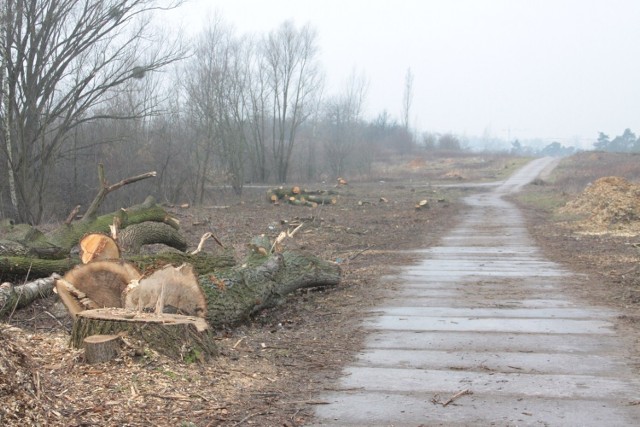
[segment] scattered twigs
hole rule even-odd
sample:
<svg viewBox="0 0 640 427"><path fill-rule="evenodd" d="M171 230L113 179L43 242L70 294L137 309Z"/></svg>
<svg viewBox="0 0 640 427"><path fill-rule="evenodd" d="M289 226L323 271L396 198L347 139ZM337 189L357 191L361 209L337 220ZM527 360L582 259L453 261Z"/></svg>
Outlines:
<svg viewBox="0 0 640 427"><path fill-rule="evenodd" d="M444 402L440 401L440 397L437 393L430 401L434 404L440 404L444 407L445 407L452 403L461 397L465 395L470 395L474 393L469 389L465 389L460 391L459 391L453 395L448 399Z"/></svg>
<svg viewBox="0 0 640 427"><path fill-rule="evenodd" d="M236 427L244 423L250 419L256 416L263 415L263 413L253 413L248 415L232 426L235 427Z"/></svg>
<svg viewBox="0 0 640 427"><path fill-rule="evenodd" d="M295 234L304 224L305 223L300 223L294 230L290 231L285 231L281 232L277 238L275 240L270 250L270 253L273 253L276 248L288 237L288 238L292 238Z"/></svg>
<svg viewBox="0 0 640 427"><path fill-rule="evenodd" d="M245 336L242 337L234 344L232 348L235 349L236 349L236 347L247 337Z"/></svg>
<svg viewBox="0 0 640 427"><path fill-rule="evenodd" d="M352 255L348 258L349 261L353 260L365 252L368 251L374 247L376 246L374 245L369 245L364 249Z"/></svg>
<svg viewBox="0 0 640 427"><path fill-rule="evenodd" d="M194 255L195 255L202 251L205 242L210 238L211 238L220 246L224 248L224 246L220 241L213 233L209 232L203 234L198 245L196 249L189 254Z"/></svg>

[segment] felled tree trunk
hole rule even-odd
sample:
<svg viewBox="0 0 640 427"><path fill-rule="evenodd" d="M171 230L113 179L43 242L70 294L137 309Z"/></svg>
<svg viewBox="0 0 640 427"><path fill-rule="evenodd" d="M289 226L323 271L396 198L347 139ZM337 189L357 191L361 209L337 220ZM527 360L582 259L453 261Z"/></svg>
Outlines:
<svg viewBox="0 0 640 427"><path fill-rule="evenodd" d="M55 283L56 274L51 272L67 272L80 263L79 259L48 260L13 257L0 257L0 269L4 281L13 278L23 281L27 271L30 276L42 278L17 286L7 283L0 287L0 319L15 310L27 306L37 299L44 298L52 294ZM236 261L231 250L227 250L214 254L201 252L195 255L191 255L184 253L174 252L143 256L138 254L127 259L142 271L150 271L169 264L178 265L189 262L197 272L211 272L222 269L228 269L236 265Z"/></svg>
<svg viewBox="0 0 640 427"><path fill-rule="evenodd" d="M152 222L148 221L129 226L120 232L118 236L118 243L123 251L128 253L139 254L141 247L145 245L160 243L184 252L187 248L187 242L183 235L170 225L163 222Z"/></svg>
<svg viewBox="0 0 640 427"><path fill-rule="evenodd" d="M81 206L76 206L62 225L46 235L39 230L27 224L14 224L11 219L0 220L0 279L9 280L22 277L43 277L53 273L61 273L69 268L61 268L59 263L40 263L39 260L61 260L70 257L71 250L86 233L108 233L112 224L123 230L130 226L150 222L162 223L175 230L169 231L160 227L148 226L143 232L136 229L129 230L127 243L134 251L144 244L155 243L162 243L173 246L182 251L186 249L186 242L182 236L177 233L179 226L178 221L173 218L163 209L157 205L152 197L148 197L142 204L100 216L96 216L97 211L108 194L126 185L156 176L156 172L149 172L124 179L114 184L109 184L105 176L103 164L98 166L99 191L80 221L73 222ZM70 262L75 265L75 260Z"/></svg>
<svg viewBox="0 0 640 427"><path fill-rule="evenodd" d="M277 305L289 294L299 289L337 285L340 279L340 270L337 264L326 262L308 253L287 251L268 255L255 251L241 266L207 269L207 264L200 264L204 268L195 276L191 266L175 268L192 277L190 295L200 294L203 302L190 310L192 298L186 298L186 292L173 285L181 279L161 280L168 268L161 269L143 279L128 264L118 261L94 261L70 271L62 278L54 276L25 285L18 291L9 285L0 286L0 315L8 313L39 296L49 295L55 282L60 296L74 318L71 345L81 349L85 338L94 335L120 335L126 337L126 342L139 348L150 348L177 360L188 361L200 361L216 355L216 348L212 330L236 325L246 321L262 309ZM195 313L186 315L167 313L170 308L177 308L179 312ZM134 280L122 279L130 271ZM155 307L155 313L146 312L149 307ZM110 308L94 308L110 303ZM201 258L204 254L200 253L192 258Z"/></svg>
<svg viewBox="0 0 640 427"><path fill-rule="evenodd" d="M122 232L128 249L134 254L143 244L162 243L183 252L187 246L186 240L178 231L178 223L161 207L155 204L154 199L150 197L142 204L103 215L91 220L62 225L51 233L43 234L37 230L24 225L16 225L14 230L5 235L5 244L0 244L0 279L5 280L21 280L25 277L37 278L49 276L54 273L63 273L79 263L79 259L69 255L71 249L88 232L109 233L109 227L116 217L122 228Z"/></svg>
<svg viewBox="0 0 640 427"><path fill-rule="evenodd" d="M68 252L80 239L84 235L90 232L101 232L108 233L116 217L121 228L124 229L131 225L147 222L160 222L166 224L176 230L179 228L178 222L174 219L161 207L156 204L154 197L148 197L142 204L136 205L126 209L123 209L93 218L88 217L80 221L69 224L64 224L57 229L46 235L48 241L52 244L64 249Z"/></svg>
<svg viewBox="0 0 640 427"><path fill-rule="evenodd" d="M208 304L207 318L212 327L232 326L245 321L260 310L277 305L287 295L298 289L338 285L340 278L340 269L337 264L325 261L307 253L287 251L281 254L277 253L267 256L253 255L249 267L223 270L200 276L199 282L205 293Z"/></svg>
<svg viewBox="0 0 640 427"><path fill-rule="evenodd" d="M14 286L9 283L3 283L0 287L0 318L10 314L15 310L26 306L37 299L47 297L52 294L53 288L55 282L56 276L44 278L18 286Z"/></svg>

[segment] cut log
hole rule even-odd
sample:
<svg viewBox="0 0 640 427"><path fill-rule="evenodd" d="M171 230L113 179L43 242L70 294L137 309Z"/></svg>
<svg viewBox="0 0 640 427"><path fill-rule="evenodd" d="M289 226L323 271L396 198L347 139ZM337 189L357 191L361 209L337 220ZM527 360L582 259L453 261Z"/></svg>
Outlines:
<svg viewBox="0 0 640 427"><path fill-rule="evenodd" d="M105 260L112 260L120 258L120 251L115 240L105 234L99 233L91 233L84 236L79 243L81 260L84 265L92 261Z"/></svg>
<svg viewBox="0 0 640 427"><path fill-rule="evenodd" d="M53 244L68 251L79 242L80 238L86 234L95 232L106 233L110 233L110 225L113 224L114 217L118 218L120 226L123 230L132 225L144 222L161 222L167 224L177 230L180 227L178 221L173 218L161 207L155 204L155 200L149 196L142 204L136 205L129 208L102 215L92 220L85 218L81 221L73 223L69 225L64 224L46 235L48 241Z"/></svg>
<svg viewBox="0 0 640 427"><path fill-rule="evenodd" d="M206 299L200 287L192 266L186 263L177 268L169 265L140 280L135 280L126 287L121 296L123 307L132 310L145 310L156 309L156 314L160 314L166 310L171 313L175 313L200 317L206 317Z"/></svg>
<svg viewBox="0 0 640 427"><path fill-rule="evenodd" d="M92 335L83 339L83 347L85 351L85 361L90 364L94 364L109 361L117 357L119 354L122 342L121 336L116 335Z"/></svg>
<svg viewBox="0 0 640 427"><path fill-rule="evenodd" d="M56 289L63 302L71 314L75 316L81 311L85 309L82 302L83 296L78 295L78 291L82 293L99 307L122 307L121 295L132 280L141 280L141 274L134 265L125 262L97 261L88 264L77 266L66 274L56 285ZM70 283L76 291L65 285L65 282Z"/></svg>
<svg viewBox="0 0 640 427"><path fill-rule="evenodd" d="M74 323L71 335L71 345L76 348L81 348L86 337L93 335L119 335L124 337L128 343L141 349L150 348L173 359L188 362L203 361L217 355L217 349L214 341L215 337L204 319L196 317L170 314L159 315L133 312L125 309L99 309L84 311L78 314Z"/></svg>
<svg viewBox="0 0 640 427"><path fill-rule="evenodd" d="M298 186L288 189L281 187L269 189L267 192L267 200L273 203L277 203L281 201L285 201L292 205L301 206L317 207L320 204L337 204L337 192L332 190L314 190L302 189Z"/></svg>
<svg viewBox="0 0 640 427"><path fill-rule="evenodd" d="M415 205L415 209L417 210L421 210L429 208L428 200L425 199L420 201Z"/></svg>
<svg viewBox="0 0 640 427"><path fill-rule="evenodd" d="M119 222L124 228L120 233L128 233L139 237L132 239L134 248L141 244L156 243L164 243L182 250L186 249L186 241L176 231L179 223L169 216L161 207L157 206L152 198L148 198L143 204L101 216L92 221L81 221L63 225L52 232L44 235L32 227L20 224L13 226L11 231L0 244L0 279L12 281L24 280L25 277L36 278L47 277L54 273L60 273L68 270L80 262L78 258L68 256L72 247L78 243L83 236L92 233L108 233L115 216L119 218ZM148 237L133 229L127 232L126 227L145 222L162 223L163 232L157 233L154 226L147 227L154 232Z"/></svg>
<svg viewBox="0 0 640 427"><path fill-rule="evenodd" d="M333 205L337 203L337 197L325 196L311 195L307 195L306 198L309 202L311 202L315 203L319 205Z"/></svg>
<svg viewBox="0 0 640 427"><path fill-rule="evenodd" d="M70 259L44 259L29 257L12 256L10 257L0 257L0 278L4 281L12 281L16 282L25 280L25 277L34 278L44 278L54 273L67 271L81 262L78 258Z"/></svg>

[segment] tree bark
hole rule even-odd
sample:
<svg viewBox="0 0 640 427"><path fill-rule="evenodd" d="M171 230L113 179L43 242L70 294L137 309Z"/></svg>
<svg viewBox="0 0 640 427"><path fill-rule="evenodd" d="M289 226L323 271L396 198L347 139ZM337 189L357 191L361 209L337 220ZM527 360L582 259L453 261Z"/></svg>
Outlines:
<svg viewBox="0 0 640 427"><path fill-rule="evenodd" d="M137 224L130 225L119 233L117 241L121 249L125 252L134 254L138 254L142 246L150 244L164 244L183 252L187 249L187 242L183 235L166 223L160 222L152 222L148 221Z"/></svg>
<svg viewBox="0 0 640 427"><path fill-rule="evenodd" d="M277 253L270 256L252 255L248 261L249 267L223 270L200 276L199 282L205 293L208 303L207 319L214 328L233 326L246 321L260 310L277 305L288 294L298 289L338 285L340 278L340 269L337 264L325 261L307 253L287 251L281 254Z"/></svg>
<svg viewBox="0 0 640 427"><path fill-rule="evenodd" d="M153 198L148 198L144 203L97 217L92 221L63 224L55 230L45 235L38 230L22 223L11 227L5 235L5 239L0 241L0 280L22 280L26 277L36 278L45 277L55 273L63 273L79 263L77 257L70 257L69 253L84 235L91 232L108 233L114 217L118 218L123 229L121 233L126 243L137 252L142 245L157 243L165 244L181 251L187 250L186 239L177 231L179 223L162 208L154 203Z"/></svg>
<svg viewBox="0 0 640 427"><path fill-rule="evenodd" d="M112 360L118 356L122 340L120 336L116 335L93 335L85 338L83 342L83 347L85 351L85 361L90 364L100 363Z"/></svg>
<svg viewBox="0 0 640 427"><path fill-rule="evenodd" d="M276 305L288 294L303 288L338 285L340 278L340 269L337 264L324 261L308 253L288 251L272 254L271 242L265 236L252 241L255 250L241 265L237 265L231 251L226 249L217 254L203 253L190 255L183 252L167 253L145 256L136 255L127 259L144 273L154 271L166 264L179 265L186 262L192 265L198 276L198 283L207 298L207 320L213 328L233 326L245 321L262 309ZM182 250L187 249L183 237L177 233L177 223L161 208L155 205L151 198L141 205L101 216L91 221L63 225L52 233L45 235L34 229L23 229L24 241L45 241L48 245L69 250L87 232L107 232L116 215L122 225L141 224L131 230L131 246L137 248L143 244L155 242L170 243ZM0 256L0 279L10 278L22 280L26 277L43 277L71 270L80 261L76 257L60 259L40 259L30 255L17 256ZM0 316L29 303L41 295L49 295L54 285L50 276L35 286L27 284L19 291L11 286L0 287ZM113 332L91 329L84 336ZM162 238L153 237L159 229ZM144 221L156 221L152 226ZM109 322L122 322L121 318Z"/></svg>
<svg viewBox="0 0 640 427"><path fill-rule="evenodd" d="M44 278L19 286L14 286L9 283L5 283L0 286L0 319L16 310L28 305L36 299L47 297L52 294L53 288L55 282L56 276Z"/></svg>
<svg viewBox="0 0 640 427"><path fill-rule="evenodd" d="M115 217L119 219L120 228L125 229L131 225L146 222L161 222L166 224L177 230L179 227L178 222L174 219L161 207L155 204L153 197L148 197L142 204L133 206L127 209L123 209L99 216L93 220L76 222L68 225L64 223L61 227L46 235L49 242L54 245L64 249L68 252L79 241L81 237L90 232L98 232L109 233L109 227L113 222Z"/></svg>
<svg viewBox="0 0 640 427"><path fill-rule="evenodd" d="M204 319L188 316L165 314L158 316L154 314L138 313L123 309L104 308L106 309L87 310L79 313L76 317L71 335L71 345L76 348L82 348L85 338L94 335L123 335L129 344L141 349L150 348L171 358L187 362L203 361L215 356L218 352L214 341L215 335L208 326Z"/></svg>
<svg viewBox="0 0 640 427"><path fill-rule="evenodd" d="M229 252L218 257L203 253L192 256L176 253L154 256L140 257L144 262L132 260L143 271L148 271L153 266L157 268L168 263L177 264L190 261L198 273L198 280L207 300L207 319L212 327L217 328L236 325L249 320L251 316L263 309L274 306L281 302L285 296L299 289L315 287L334 286L339 283L341 273L338 264L325 261L307 253L296 251L286 251L266 256L255 252L239 266L234 266L235 262ZM48 277L19 287L5 286L0 288L0 318L16 309L27 305L36 299L50 295L54 284L54 277Z"/></svg>

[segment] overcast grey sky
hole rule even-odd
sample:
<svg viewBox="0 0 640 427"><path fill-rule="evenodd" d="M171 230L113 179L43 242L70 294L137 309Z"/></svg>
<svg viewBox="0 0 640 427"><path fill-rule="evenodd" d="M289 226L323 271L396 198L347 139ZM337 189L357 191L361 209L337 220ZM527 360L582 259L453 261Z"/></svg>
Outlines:
<svg viewBox="0 0 640 427"><path fill-rule="evenodd" d="M421 131L452 132L460 135L523 139L538 137L568 145L596 140L599 130L615 137L628 127L640 134L640 0L251 0L191 0L178 11L189 32L197 30L216 9L240 32L267 32L289 19L300 25L311 23L318 31L323 63L330 92L339 90L352 70L365 73L370 82L367 103L368 116L373 117L385 109L396 118L400 117L405 72L410 67L414 75L413 126Z"/></svg>

